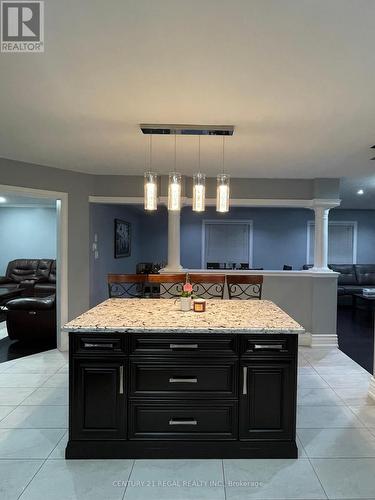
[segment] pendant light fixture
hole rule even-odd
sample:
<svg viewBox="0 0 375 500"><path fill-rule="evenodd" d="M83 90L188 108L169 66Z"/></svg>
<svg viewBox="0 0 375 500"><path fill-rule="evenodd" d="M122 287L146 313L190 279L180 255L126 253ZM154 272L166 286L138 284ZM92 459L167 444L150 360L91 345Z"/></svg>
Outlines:
<svg viewBox="0 0 375 500"><path fill-rule="evenodd" d="M217 186L216 209L219 212L224 213L229 211L230 187L230 176L224 173L225 159L225 136L223 136L222 155L222 173L217 175Z"/></svg>
<svg viewBox="0 0 375 500"><path fill-rule="evenodd" d="M157 210L157 174L152 171L152 135L150 135L149 146L149 170L144 173L144 209L148 211L152 211Z"/></svg>
<svg viewBox="0 0 375 500"><path fill-rule="evenodd" d="M176 172L177 156L177 137L175 133L174 138L174 172L169 173L168 196L168 210L173 211L181 211L181 182L182 178L181 174Z"/></svg>
<svg viewBox="0 0 375 500"><path fill-rule="evenodd" d="M198 212L203 212L205 209L205 174L200 172L200 157L201 151L200 134L198 137L198 173L194 174L193 179L193 203L192 210Z"/></svg>

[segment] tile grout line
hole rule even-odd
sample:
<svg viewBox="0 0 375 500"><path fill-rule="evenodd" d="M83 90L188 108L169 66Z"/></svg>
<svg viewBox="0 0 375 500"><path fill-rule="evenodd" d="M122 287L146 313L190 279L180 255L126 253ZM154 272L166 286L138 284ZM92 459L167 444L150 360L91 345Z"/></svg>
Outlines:
<svg viewBox="0 0 375 500"><path fill-rule="evenodd" d="M44 460L42 459L43 460L40 466L30 480L25 486L23 489L22 493L18 496L17 500L20 500L22 496L30 485L31 483L47 461L49 457L53 452L64 437L65 437L66 433L66 431L53 449Z"/></svg>
<svg viewBox="0 0 375 500"><path fill-rule="evenodd" d="M127 483L124 490L122 497L122 500L126 499L125 498L126 492L128 488L130 479L131 476L135 465L135 459L133 459L132 465L130 469L130 471L128 475Z"/></svg>
<svg viewBox="0 0 375 500"><path fill-rule="evenodd" d="M227 500L226 483L225 469L224 464L224 459L221 459L222 467L223 481L224 499L225 500Z"/></svg>
<svg viewBox="0 0 375 500"><path fill-rule="evenodd" d="M311 458L307 456L308 460L313 471L327 499L329 498L327 493L316 471L310 459Z"/></svg>
<svg viewBox="0 0 375 500"><path fill-rule="evenodd" d="M33 481L35 477L39 472L45 463L47 461L42 459L42 462L40 466L36 471L32 477L31 477L30 481L26 484L21 493L17 498L17 500L19 500L25 492L29 486L32 481Z"/></svg>

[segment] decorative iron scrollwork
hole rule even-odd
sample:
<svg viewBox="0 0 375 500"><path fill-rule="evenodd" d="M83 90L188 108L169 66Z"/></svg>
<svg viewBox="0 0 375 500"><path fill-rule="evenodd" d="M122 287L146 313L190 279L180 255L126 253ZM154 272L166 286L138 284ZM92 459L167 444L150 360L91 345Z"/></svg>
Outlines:
<svg viewBox="0 0 375 500"><path fill-rule="evenodd" d="M222 299L224 292L224 283L192 283L193 291L193 295L202 298L213 298Z"/></svg>
<svg viewBox="0 0 375 500"><path fill-rule="evenodd" d="M261 299L262 289L262 284L228 284L229 299L238 299L242 300L253 299Z"/></svg>

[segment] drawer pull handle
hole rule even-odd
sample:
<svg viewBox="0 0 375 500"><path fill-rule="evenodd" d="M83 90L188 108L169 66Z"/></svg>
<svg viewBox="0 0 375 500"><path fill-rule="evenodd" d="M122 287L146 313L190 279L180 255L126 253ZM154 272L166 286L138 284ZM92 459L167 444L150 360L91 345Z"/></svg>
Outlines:
<svg viewBox="0 0 375 500"><path fill-rule="evenodd" d="M84 345L85 348L94 348L98 347L105 348L109 348L113 349L113 344L111 343L89 343L85 342Z"/></svg>
<svg viewBox="0 0 375 500"><path fill-rule="evenodd" d="M197 420L193 419L189 420L176 420L172 419L169 421L169 425L197 425Z"/></svg>
<svg viewBox="0 0 375 500"><path fill-rule="evenodd" d="M198 344L170 344L170 349L196 349L198 348Z"/></svg>
<svg viewBox="0 0 375 500"><path fill-rule="evenodd" d="M242 393L243 395L247 395L247 366L243 366L243 388Z"/></svg>
<svg viewBox="0 0 375 500"><path fill-rule="evenodd" d="M283 349L283 345L281 344L273 344L269 345L265 344L255 344L254 347L255 350L265 349L270 350L281 350Z"/></svg>
<svg viewBox="0 0 375 500"><path fill-rule="evenodd" d="M172 383L197 383L198 381L198 379L196 378L175 378L171 377L170 379L169 377L169 382Z"/></svg>
<svg viewBox="0 0 375 500"><path fill-rule="evenodd" d="M123 366L120 366L119 369L119 394L123 394L124 392L124 388L123 371Z"/></svg>

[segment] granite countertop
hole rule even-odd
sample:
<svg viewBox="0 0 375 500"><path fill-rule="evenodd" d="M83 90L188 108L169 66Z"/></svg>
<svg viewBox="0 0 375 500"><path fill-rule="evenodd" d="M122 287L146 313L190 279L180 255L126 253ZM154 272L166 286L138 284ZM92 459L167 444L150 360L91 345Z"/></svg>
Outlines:
<svg viewBox="0 0 375 500"><path fill-rule="evenodd" d="M135 333L154 332L189 333L207 333L212 331L226 333L287 333L296 334L304 332L304 328L270 300L207 300L206 312L202 313L180 311L178 301L163 299L108 299L65 325L63 330L77 332L131 332Z"/></svg>

